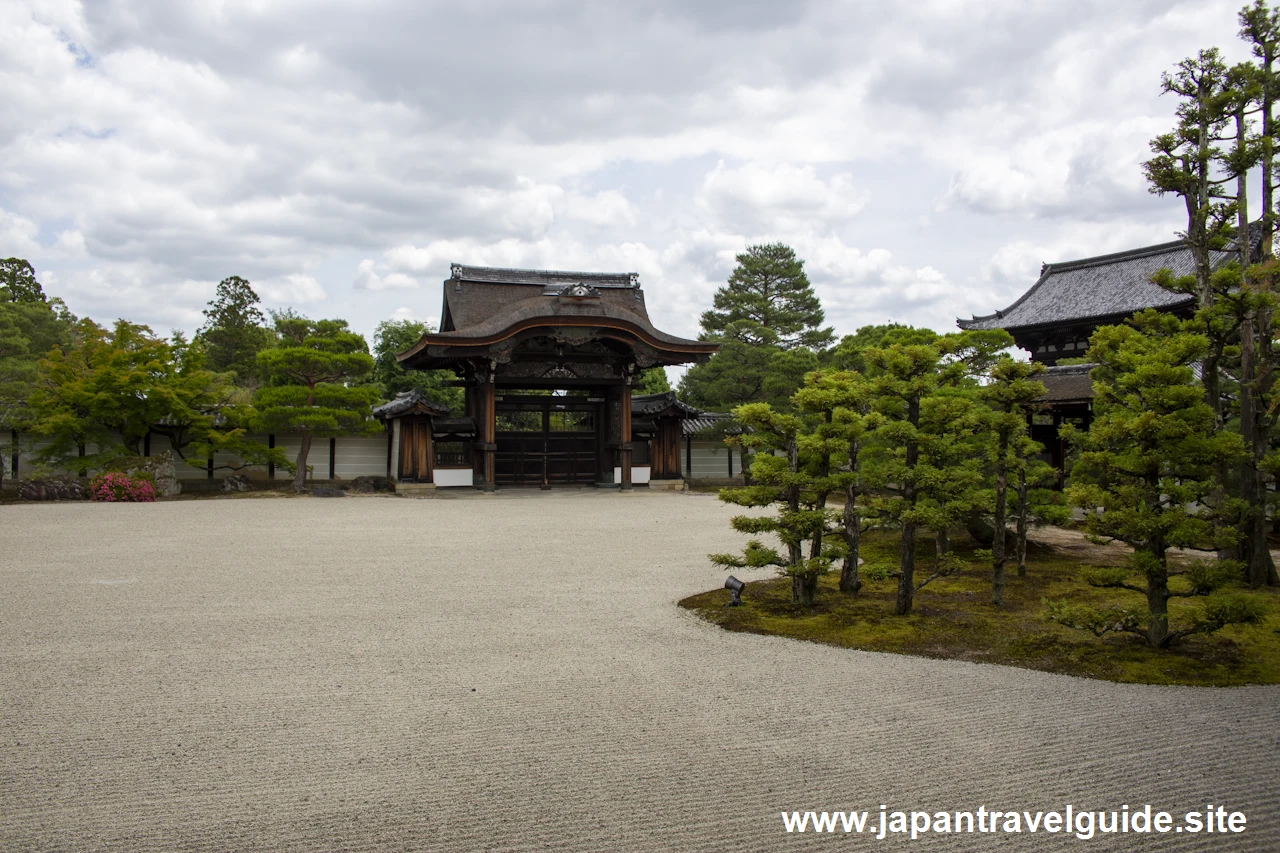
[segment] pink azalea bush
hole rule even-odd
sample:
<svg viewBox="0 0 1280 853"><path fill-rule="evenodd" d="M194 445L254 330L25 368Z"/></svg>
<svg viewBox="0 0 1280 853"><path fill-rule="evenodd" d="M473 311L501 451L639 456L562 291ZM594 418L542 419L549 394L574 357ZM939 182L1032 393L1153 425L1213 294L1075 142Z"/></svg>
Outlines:
<svg viewBox="0 0 1280 853"><path fill-rule="evenodd" d="M132 478L121 472L107 472L94 477L89 483L89 498L93 501L122 502L152 502L156 500L156 492L154 484L148 479L140 477Z"/></svg>

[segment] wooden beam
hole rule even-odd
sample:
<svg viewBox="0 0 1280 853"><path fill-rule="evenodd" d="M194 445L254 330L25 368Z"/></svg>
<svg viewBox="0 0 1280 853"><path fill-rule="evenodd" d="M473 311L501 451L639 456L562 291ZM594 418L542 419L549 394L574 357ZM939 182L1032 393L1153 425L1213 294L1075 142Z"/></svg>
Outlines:
<svg viewBox="0 0 1280 853"><path fill-rule="evenodd" d="M632 423L630 378L628 377L621 390L621 433L620 437L621 445L620 461L621 473L621 490L626 491L632 490L632 438L631 429Z"/></svg>
<svg viewBox="0 0 1280 853"><path fill-rule="evenodd" d="M495 390L494 376L490 374L489 379L482 387L482 392L481 396L483 412L483 420L482 433L484 445L484 491L491 492L496 489L495 476L495 439L496 425Z"/></svg>

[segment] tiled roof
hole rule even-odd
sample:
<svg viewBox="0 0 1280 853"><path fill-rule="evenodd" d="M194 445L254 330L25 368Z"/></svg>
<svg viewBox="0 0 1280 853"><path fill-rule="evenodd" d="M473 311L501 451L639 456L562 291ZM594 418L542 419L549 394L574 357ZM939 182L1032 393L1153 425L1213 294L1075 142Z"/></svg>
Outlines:
<svg viewBox="0 0 1280 853"><path fill-rule="evenodd" d="M372 413L375 418L384 419L398 417L412 413L418 413L438 416L447 414L448 410L426 399L416 389L398 394L393 400L373 408Z"/></svg>
<svg viewBox="0 0 1280 853"><path fill-rule="evenodd" d="M699 433L708 430L725 421L732 420L732 416L728 413L704 412L695 417L687 418L682 421L682 433L687 436L695 436ZM736 433L741 432L741 427L735 424L726 429L726 433Z"/></svg>
<svg viewBox="0 0 1280 853"><path fill-rule="evenodd" d="M653 394L632 396L632 409L633 417L638 416L651 417L663 414L687 417L703 415L701 411L677 399L675 390Z"/></svg>
<svg viewBox="0 0 1280 853"><path fill-rule="evenodd" d="M445 344L494 337L524 321L544 319L552 322L568 318L597 317L604 321L617 321L636 327L659 343L714 352L715 345L682 338L656 330L649 318L642 290L636 273L598 273L473 267L456 264L451 267L452 277L444 283L444 304L440 332L428 336L433 343Z"/></svg>
<svg viewBox="0 0 1280 853"><path fill-rule="evenodd" d="M980 330L1002 328L1006 330L1113 316L1123 316L1151 307L1169 310L1194 304L1194 297L1171 292L1151 282L1150 277L1160 269L1169 268L1178 276L1191 274L1194 268L1191 252L1182 240L1154 246L1074 261L1045 265L1039 279L1024 295L1003 311L957 322L962 329ZM1231 257L1228 252L1214 252L1212 261L1218 265Z"/></svg>
<svg viewBox="0 0 1280 853"><path fill-rule="evenodd" d="M1095 364L1057 365L1050 367L1036 379L1044 384L1046 392L1038 401L1046 403L1087 401L1093 398L1092 382L1090 374Z"/></svg>

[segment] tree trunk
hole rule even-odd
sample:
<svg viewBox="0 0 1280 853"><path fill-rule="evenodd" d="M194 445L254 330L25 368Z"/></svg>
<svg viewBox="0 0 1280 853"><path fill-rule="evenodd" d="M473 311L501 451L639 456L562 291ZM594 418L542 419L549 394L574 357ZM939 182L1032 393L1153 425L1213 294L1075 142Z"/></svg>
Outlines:
<svg viewBox="0 0 1280 853"><path fill-rule="evenodd" d="M819 579L817 575L809 574L797 574L792 576L792 596L793 604L798 604L804 606L810 606L814 603Z"/></svg>
<svg viewBox="0 0 1280 853"><path fill-rule="evenodd" d="M795 570L804 562L802 545L797 541L788 542L788 556L792 574L792 596L793 604L812 605L813 589L807 586L805 576ZM789 441L788 452L789 469L793 474L798 472L799 461L798 454L798 443L794 437ZM787 488L788 506L793 513L799 510L800 487L793 484Z"/></svg>
<svg viewBox="0 0 1280 853"><path fill-rule="evenodd" d="M914 581L916 521L903 521L897 597L895 611L898 615L908 615L912 609L914 593ZM917 490L915 480L915 469L918 462L919 448L918 441L914 435L906 443L905 452L906 474L902 487L907 515L913 519L917 501ZM919 427L920 401L918 395L908 399L907 419L914 429Z"/></svg>
<svg viewBox="0 0 1280 853"><path fill-rule="evenodd" d="M950 551L949 528L945 527L941 527L935 531L935 560L940 562L942 558Z"/></svg>
<svg viewBox="0 0 1280 853"><path fill-rule="evenodd" d="M1162 546L1150 546L1148 551L1153 558L1153 565L1147 575L1147 593L1149 617L1147 635L1148 644L1155 648L1165 648L1169 642L1168 609L1169 592L1165 550Z"/></svg>
<svg viewBox="0 0 1280 853"><path fill-rule="evenodd" d="M816 558L821 556L825 524L825 517L812 535L810 554L811 558ZM830 474L830 455L824 453L821 460L818 478L825 480ZM829 494L827 490L822 490L816 495L815 509L824 512ZM829 410L826 414L826 420L829 425L833 421L834 412Z"/></svg>
<svg viewBox="0 0 1280 853"><path fill-rule="evenodd" d="M842 592L856 595L862 584L859 573L860 517L855 504L860 494L860 488L858 482L858 468L859 442L851 442L849 452L849 462L854 478L846 488L843 516L843 530L847 551L842 568L839 587Z"/></svg>
<svg viewBox="0 0 1280 853"><path fill-rule="evenodd" d="M992 603L997 606L1004 606L1006 547L1007 497L1008 473L1007 454L1009 435L1002 429L998 433L997 451L995 501L993 517L993 537L992 546L993 568Z"/></svg>
<svg viewBox="0 0 1280 853"><path fill-rule="evenodd" d="M312 442L312 438L310 434L303 434L301 441L299 450L296 461L297 468L293 480L293 486L296 492L301 492L305 490L306 468L307 459Z"/></svg>
<svg viewBox="0 0 1280 853"><path fill-rule="evenodd" d="M915 542L916 528L915 522L907 522L902 525L902 537L900 555L900 567L898 581L898 587L895 611L897 615L908 615L913 607L914 585Z"/></svg>
<svg viewBox="0 0 1280 853"><path fill-rule="evenodd" d="M1018 475L1017 498L1016 533L1015 543L1018 577L1026 577L1026 562L1028 515L1028 489L1024 464L1019 466Z"/></svg>

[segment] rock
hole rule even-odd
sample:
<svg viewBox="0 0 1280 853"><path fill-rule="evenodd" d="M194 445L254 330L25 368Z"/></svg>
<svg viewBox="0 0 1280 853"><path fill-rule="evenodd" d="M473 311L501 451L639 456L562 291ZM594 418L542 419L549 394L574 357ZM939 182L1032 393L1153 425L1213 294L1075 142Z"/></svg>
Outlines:
<svg viewBox="0 0 1280 853"><path fill-rule="evenodd" d="M21 499L34 501L43 500L83 500L87 498L86 490L82 484L72 479L52 478L50 479L34 479L20 481L18 485L18 494Z"/></svg>
<svg viewBox="0 0 1280 853"><path fill-rule="evenodd" d="M253 487L250 481L246 475L238 474L227 476L222 482L222 491L227 492L245 492L252 491Z"/></svg>
<svg viewBox="0 0 1280 853"><path fill-rule="evenodd" d="M105 470L122 472L131 477L135 477L141 474L148 476L153 482L157 497L169 497L177 495L181 492L181 485L176 476L175 455L170 449L149 457L126 456L115 459L108 463Z"/></svg>
<svg viewBox="0 0 1280 853"><path fill-rule="evenodd" d="M326 487L314 487L309 490L310 494L315 497L345 497L345 491L341 489Z"/></svg>
<svg viewBox="0 0 1280 853"><path fill-rule="evenodd" d="M351 490L361 493L382 492L396 492L395 483L385 476L359 476L352 481Z"/></svg>

